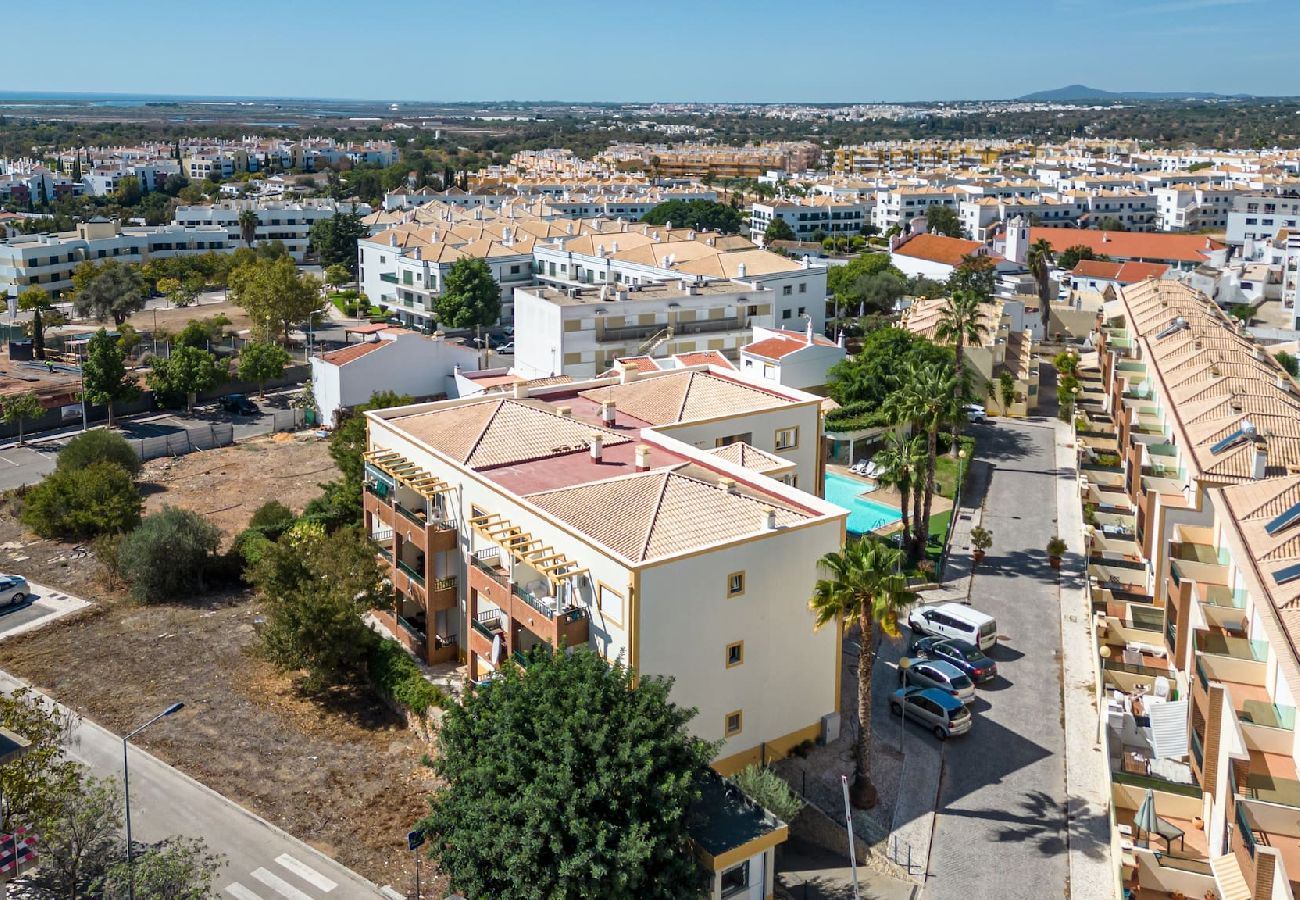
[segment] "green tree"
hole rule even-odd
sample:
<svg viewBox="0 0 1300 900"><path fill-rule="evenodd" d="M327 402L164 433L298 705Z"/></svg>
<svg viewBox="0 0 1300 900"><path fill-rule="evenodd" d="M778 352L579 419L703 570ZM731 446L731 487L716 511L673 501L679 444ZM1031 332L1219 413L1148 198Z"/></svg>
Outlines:
<svg viewBox="0 0 1300 900"><path fill-rule="evenodd" d="M355 279L358 261L357 241L368 236L369 230L358 213L341 212L332 217L318 220L312 226L309 233L310 244L323 266L344 265Z"/></svg>
<svg viewBox="0 0 1300 900"><path fill-rule="evenodd" d="M118 340L102 328L87 342L87 356L82 366L83 386L86 401L94 405L106 405L108 426L112 426L114 419L114 407L116 403L133 400L140 394L137 379L129 374L125 365L125 354Z"/></svg>
<svg viewBox="0 0 1300 900"><path fill-rule="evenodd" d="M138 528L124 536L118 547L118 572L130 584L132 597L139 603L158 603L185 598L205 591L205 575L212 566L221 538L219 529L195 512L164 505L162 511L145 517Z"/></svg>
<svg viewBox="0 0 1300 900"><path fill-rule="evenodd" d="M264 340L281 333L287 342L290 326L303 321L321 306L320 283L314 276L299 275L291 258L283 256L274 259L261 258L238 266L229 273L228 280L229 296L231 301L245 310L255 324L258 332Z"/></svg>
<svg viewBox="0 0 1300 900"><path fill-rule="evenodd" d="M733 776L733 781L749 799L770 812L783 822L790 823L800 812L806 804L785 780L770 768L751 764Z"/></svg>
<svg viewBox="0 0 1300 900"><path fill-rule="evenodd" d="M110 463L95 463L84 468L57 470L33 488L24 498L21 516L22 522L39 535L48 538L81 539L104 533L128 531L140 523L141 501L139 491L130 475L123 469Z"/></svg>
<svg viewBox="0 0 1300 900"><path fill-rule="evenodd" d="M20 293L18 299L18 309L25 311L31 311L33 315L31 329L31 333L33 344L33 357L37 360L44 360L46 356L45 349L45 323L44 318L48 311L52 308L53 302L48 292L39 287L33 286L27 288Z"/></svg>
<svg viewBox="0 0 1300 900"><path fill-rule="evenodd" d="M270 500L255 510L248 524L248 528L259 531L276 541L294 522L296 517L290 508L277 500Z"/></svg>
<svg viewBox="0 0 1300 900"><path fill-rule="evenodd" d="M1070 350L1065 350L1055 356L1053 360L1053 364L1058 373L1065 376L1077 376L1080 362L1080 357L1077 352Z"/></svg>
<svg viewBox="0 0 1300 900"><path fill-rule="evenodd" d="M859 353L835 364L830 371L829 394L842 408L831 415L831 421L871 419L869 424L878 425L888 424L889 420L883 409L886 400L906 384L909 364L928 361L952 367L952 351L934 344L901 328L881 328L866 335Z"/></svg>
<svg viewBox="0 0 1300 900"><path fill-rule="evenodd" d="M1052 289L1050 269L1054 261L1052 246L1046 239L1041 238L1028 247L1027 263L1029 270L1037 285L1041 320L1045 340L1050 324Z"/></svg>
<svg viewBox="0 0 1300 900"><path fill-rule="evenodd" d="M121 326L130 315L144 308L146 300L146 290L138 270L132 266L119 264L113 260L106 260L74 295L74 307L79 315L101 321L111 318L115 326Z"/></svg>
<svg viewBox="0 0 1300 900"><path fill-rule="evenodd" d="M966 345L980 343L989 333L989 326L984 317L984 299L974 292L962 291L946 297L934 330L935 338L938 342L952 345L954 349L955 370L960 379L966 377L964 354Z"/></svg>
<svg viewBox="0 0 1300 900"><path fill-rule="evenodd" d="M182 308L190 306L197 297L199 290L192 281L174 277L159 278L156 284L157 290L168 298L175 307Z"/></svg>
<svg viewBox="0 0 1300 900"><path fill-rule="evenodd" d="M123 437L115 431L104 429L94 429L82 433L71 439L58 454L56 466L59 471L78 470L97 463L108 463L118 466L133 476L138 475L142 466L140 458Z"/></svg>
<svg viewBox="0 0 1300 900"><path fill-rule="evenodd" d="M240 235L246 246L251 248L256 238L257 229L260 223L257 213L254 209L249 208L241 211L236 219Z"/></svg>
<svg viewBox="0 0 1300 900"><path fill-rule="evenodd" d="M4 397L0 409L0 416L6 424L12 425L16 423L18 427L18 443L20 447L24 442L23 426L27 420L39 418L44 414L44 408L38 396L33 391Z"/></svg>
<svg viewBox="0 0 1300 900"><path fill-rule="evenodd" d="M980 255L965 255L949 277L946 287L950 294L967 294L975 296L980 303L989 302L992 298L996 283L996 265L991 257Z"/></svg>
<svg viewBox="0 0 1300 900"><path fill-rule="evenodd" d="M75 792L78 783L79 769L76 763L67 759L65 749L71 738L75 720L72 715L47 707L30 688L20 687L12 692L0 695L0 725L30 742L28 750L17 759L0 766L0 831L11 833L16 827L48 820L56 815L70 793Z"/></svg>
<svg viewBox="0 0 1300 900"><path fill-rule="evenodd" d="M933 495L939 430L957 418L958 382L951 365L932 361L912 362L907 368L902 389L890 396L883 407L895 426L905 426L925 435L927 463L924 482L919 492L914 482L914 493L912 557L917 560L923 555L927 543Z"/></svg>
<svg viewBox="0 0 1300 900"><path fill-rule="evenodd" d="M856 622L859 627L857 738L855 745L855 779L849 793L854 806L864 809L875 807L878 796L871 777L872 748L872 677L877 651L875 632L877 625L890 638L899 635L898 618L917 597L907 589L906 579L900 573L901 553L875 538L867 537L851 543L843 551L826 554L821 561L828 577L817 580L811 602L818 628L844 621Z"/></svg>
<svg viewBox="0 0 1300 900"><path fill-rule="evenodd" d="M214 882L224 863L224 855L210 852L203 840L172 836L136 854L131 870L124 862L113 866L104 880L103 900L126 900L130 896L137 900L206 900L213 895Z"/></svg>
<svg viewBox="0 0 1300 900"><path fill-rule="evenodd" d="M1064 249L1057 259L1057 264L1063 271L1072 271L1081 260L1111 261L1109 257L1103 254L1098 254L1088 245L1073 245Z"/></svg>
<svg viewBox="0 0 1300 900"><path fill-rule="evenodd" d="M887 432L883 448L875 458L880 470L877 480L882 486L895 488L900 495L901 533L905 543L912 540L911 509L914 490L923 483L927 460L924 442L921 438L909 435L903 429L895 428Z"/></svg>
<svg viewBox="0 0 1300 900"><path fill-rule="evenodd" d="M1096 228L1100 230L1114 232L1122 232L1127 230L1123 223L1119 219L1112 216L1107 216L1100 219L1096 224Z"/></svg>
<svg viewBox="0 0 1300 900"><path fill-rule="evenodd" d="M1300 373L1300 362L1298 362L1296 356L1285 351L1280 351L1275 357L1279 364L1292 378L1296 378Z"/></svg>
<svg viewBox="0 0 1300 900"><path fill-rule="evenodd" d="M282 346L269 342L255 342L247 345L240 351L238 372L241 380L255 382L258 386L259 395L265 395L265 381L280 378L290 362L290 356Z"/></svg>
<svg viewBox="0 0 1300 900"><path fill-rule="evenodd" d="M210 350L213 344L218 343L223 339L225 327L231 325L231 320L223 314L218 314L213 316L190 320L182 329L173 341L175 347L188 347L206 350Z"/></svg>
<svg viewBox="0 0 1300 900"><path fill-rule="evenodd" d="M139 204L143 198L144 194L140 180L135 176L126 176L119 179L115 192L115 197L121 205L129 207Z"/></svg>
<svg viewBox="0 0 1300 900"><path fill-rule="evenodd" d="M225 374L212 353L194 347L178 346L173 348L170 356L164 359L156 359L152 370L148 376L148 384L159 397L170 399L183 397L188 412L192 411L198 393L209 389L224 380Z"/></svg>
<svg viewBox="0 0 1300 900"><path fill-rule="evenodd" d="M789 224L782 217L775 217L766 227L764 233L765 241L769 244L774 241L793 241L797 239L794 231Z"/></svg>
<svg viewBox="0 0 1300 900"><path fill-rule="evenodd" d="M361 619L368 610L393 606L372 541L358 528L343 528L329 535L318 525L300 522L273 544L249 575L266 602L266 623L259 635L259 652L281 672L303 671L303 686L311 692L358 680L364 673L366 661L377 637Z"/></svg>
<svg viewBox="0 0 1300 900"><path fill-rule="evenodd" d="M40 837L40 865L33 878L36 885L54 895L72 900L93 896L103 878L121 855L121 830L123 822L123 796L114 779L95 778L79 770L76 789L58 794L55 808L34 824Z"/></svg>
<svg viewBox="0 0 1300 900"><path fill-rule="evenodd" d="M690 735L687 726L695 711L679 708L669 700L670 680L636 675L619 663L609 664L584 647L567 654L539 648L530 655L528 668L507 664L491 685L448 707L439 732L439 751L430 764L444 785L430 800L430 814L418 827L430 836L430 856L465 896L525 900L553 897L677 899L699 895L704 881L688 839L688 808L699 796L697 780L713 755L714 748Z"/></svg>
<svg viewBox="0 0 1300 900"><path fill-rule="evenodd" d="M480 330L496 323L501 316L501 302L500 287L494 279L486 262L477 258L461 258L452 263L445 277L443 291L437 299L435 312L438 322L447 328Z"/></svg>
<svg viewBox="0 0 1300 900"><path fill-rule="evenodd" d="M928 231L954 238L962 238L966 236L957 213L953 208L945 205L933 204L928 207L925 213Z"/></svg>
<svg viewBox="0 0 1300 900"><path fill-rule="evenodd" d="M1012 405L1016 398L1015 380L1009 371L1004 369L999 375L999 395L1004 414L1008 414Z"/></svg>
<svg viewBox="0 0 1300 900"><path fill-rule="evenodd" d="M348 267L342 264L336 263L326 267L325 272L325 282L336 290L352 280L352 274Z"/></svg>
<svg viewBox="0 0 1300 900"><path fill-rule="evenodd" d="M647 212L639 221L649 225L663 227L670 223L675 228L693 229L699 231L718 231L724 234L738 234L746 222L740 211L726 204L705 200L670 200L658 204Z"/></svg>

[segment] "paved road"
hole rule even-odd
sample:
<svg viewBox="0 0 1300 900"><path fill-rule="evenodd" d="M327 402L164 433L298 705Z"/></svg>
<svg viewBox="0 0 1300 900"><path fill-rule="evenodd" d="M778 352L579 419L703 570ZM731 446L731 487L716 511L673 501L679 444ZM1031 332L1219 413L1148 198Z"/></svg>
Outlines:
<svg viewBox="0 0 1300 900"><path fill-rule="evenodd" d="M930 857L926 896L938 900L969 900L974 886L996 883L999 900L1039 900L1066 896L1068 873L1065 832L1065 781L1058 579L1042 548L1056 531L1057 504L1054 432L1050 426L1001 420L974 428L978 440L970 499L985 499L983 525L993 533L994 546L973 577L971 605L996 617L1002 638L992 654L999 662L1000 679L980 691L972 733L947 744Z"/></svg>
<svg viewBox="0 0 1300 900"><path fill-rule="evenodd" d="M34 446L12 447L0 451L0 490L7 490L39 482L55 468L57 446L48 444Z"/></svg>
<svg viewBox="0 0 1300 900"><path fill-rule="evenodd" d="M218 897L240 900L346 900L382 897L376 886L144 752L133 748L130 752L130 781L133 836L136 842L152 842L174 834L203 838L211 848L226 855L226 863L216 883ZM83 718L69 748L69 755L89 767L97 776L121 779L123 762L121 738ZM196 714L185 710L152 726L156 729L185 727L184 717ZM20 684L13 677L0 672L0 689L10 692Z"/></svg>

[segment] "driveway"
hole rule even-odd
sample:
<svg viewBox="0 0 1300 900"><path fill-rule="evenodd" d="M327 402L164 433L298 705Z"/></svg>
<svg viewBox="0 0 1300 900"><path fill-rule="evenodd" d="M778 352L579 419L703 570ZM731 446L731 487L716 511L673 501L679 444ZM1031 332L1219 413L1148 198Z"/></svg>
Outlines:
<svg viewBox="0 0 1300 900"><path fill-rule="evenodd" d="M1001 638L991 654L999 663L999 679L979 690L972 733L946 743L925 895L936 900L969 900L974 886L996 881L999 900L1040 900L1065 896L1068 889L1059 594L1057 572L1050 567L1043 547L1057 529L1057 473L1053 430L1050 421L1042 424L1001 419L971 428L978 442L965 506L984 504L983 526L993 533L994 544L972 579L971 605L996 617Z"/></svg>

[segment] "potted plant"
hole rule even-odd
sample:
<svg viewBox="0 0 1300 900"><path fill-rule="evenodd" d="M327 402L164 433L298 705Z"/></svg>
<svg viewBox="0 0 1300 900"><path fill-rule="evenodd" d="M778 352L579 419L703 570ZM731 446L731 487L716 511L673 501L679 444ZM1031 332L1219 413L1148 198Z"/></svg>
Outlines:
<svg viewBox="0 0 1300 900"><path fill-rule="evenodd" d="M1049 558L1050 565L1055 569L1059 569L1061 564L1061 559L1068 548L1064 540L1058 536L1054 536L1046 543L1046 552Z"/></svg>
<svg viewBox="0 0 1300 900"><path fill-rule="evenodd" d="M985 558L986 552L992 545L993 539L991 532L981 526L976 526L971 529L969 536L969 542L973 549L973 559L975 564L979 563Z"/></svg>

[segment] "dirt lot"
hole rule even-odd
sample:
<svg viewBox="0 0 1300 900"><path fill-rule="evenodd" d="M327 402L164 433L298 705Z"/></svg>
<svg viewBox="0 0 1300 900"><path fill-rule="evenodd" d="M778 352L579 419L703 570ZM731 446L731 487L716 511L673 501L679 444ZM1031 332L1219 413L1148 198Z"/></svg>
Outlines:
<svg viewBox="0 0 1300 900"><path fill-rule="evenodd" d="M181 308L142 311L130 317L127 322L140 331L152 332L156 321L158 329L167 331L174 334L180 331L188 321L212 317L221 313L232 321L226 329L238 333L252 328L251 321L243 309L224 300L218 303L204 303Z"/></svg>
<svg viewBox="0 0 1300 900"><path fill-rule="evenodd" d="M413 862L404 842L405 832L425 813L432 777L419 758L429 749L386 708L366 693L338 693L321 702L300 697L290 681L250 654L260 605L243 591L184 604L139 608L106 586L103 570L92 556L75 556L69 546L26 535L8 509L0 512L0 567L77 594L95 603L89 610L36 631L0 642L0 668L30 680L71 707L119 733L137 723L141 711L183 699L191 711L183 728L154 730L141 736L143 745L158 756L379 884L409 885ZM229 536L243 527L255 506L274 496L298 510L317 491L316 484L333 476L323 442L268 440L187 457L147 469L145 479L159 478L161 488L148 496L151 510L166 502L211 514Z"/></svg>
<svg viewBox="0 0 1300 900"><path fill-rule="evenodd" d="M156 512L166 504L195 510L220 527L227 540L244 527L255 509L274 498L298 512L312 499L320 494L319 484L334 478L338 472L328 453L327 441L305 433L285 433L173 459L162 458L145 463L142 480L147 482L146 512Z"/></svg>

